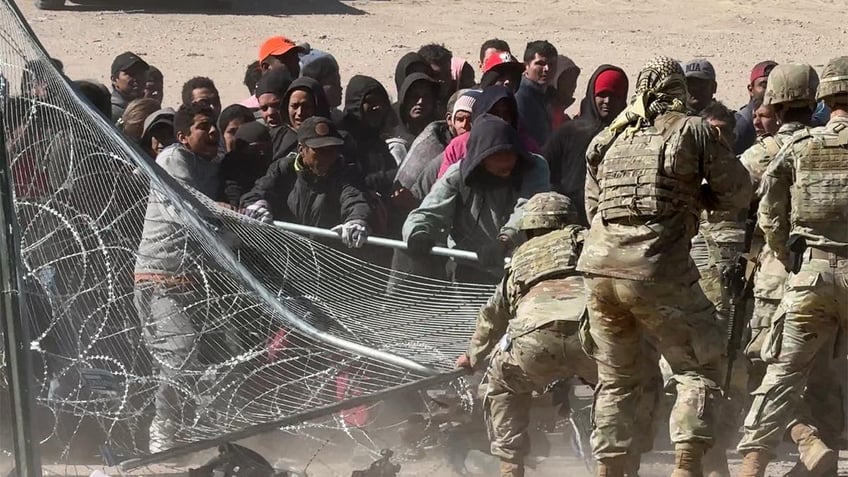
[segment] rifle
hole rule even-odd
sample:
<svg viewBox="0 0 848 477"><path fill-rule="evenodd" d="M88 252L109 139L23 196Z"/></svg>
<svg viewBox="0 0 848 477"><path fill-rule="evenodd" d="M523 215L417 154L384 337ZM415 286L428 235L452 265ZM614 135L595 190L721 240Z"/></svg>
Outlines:
<svg viewBox="0 0 848 477"><path fill-rule="evenodd" d="M748 255L752 246L754 232L756 228L756 219L755 210L750 210L745 221L745 231L743 247L744 253L740 255L729 277L725 277L732 296L732 311L728 325L727 362L724 383L725 392L730 389L733 366L737 352L741 345L741 341L744 329L747 297L752 294L755 274L757 268L755 262L749 275L745 276L749 262L753 263L756 260L751 260Z"/></svg>

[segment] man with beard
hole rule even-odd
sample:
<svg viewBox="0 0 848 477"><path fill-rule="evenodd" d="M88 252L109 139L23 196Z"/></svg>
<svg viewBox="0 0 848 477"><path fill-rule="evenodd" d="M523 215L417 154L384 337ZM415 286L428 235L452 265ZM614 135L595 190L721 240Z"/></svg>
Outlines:
<svg viewBox="0 0 848 477"><path fill-rule="evenodd" d="M553 135L543 149L542 154L550 164L552 189L569 197L576 206L580 224L588 226L584 204L584 195L586 171L585 154L591 140L617 116L625 108L629 85L627 76L621 68L610 65L600 65L588 81L586 94L581 103L579 117L562 125Z"/></svg>
<svg viewBox="0 0 848 477"><path fill-rule="evenodd" d="M143 97L146 84L149 65L137 55L131 52L126 52L117 56L113 61L111 67L111 80L113 89L111 97L112 111L112 121L117 122L122 116L128 104L132 101Z"/></svg>
<svg viewBox="0 0 848 477"><path fill-rule="evenodd" d="M548 102L548 88L552 85L557 69L558 54L556 48L546 40L528 42L524 55L525 72L515 96L517 101L519 114L528 134L539 144L545 144L551 135L552 124L550 110Z"/></svg>
<svg viewBox="0 0 848 477"><path fill-rule="evenodd" d="M754 103L759 100L761 102L766 89L769 74L778 63L768 60L759 63L752 69L749 82L747 88L749 95L749 102L736 113L736 124L735 133L736 141L734 152L738 155L742 153L754 144L758 135L753 124L754 117L756 109Z"/></svg>

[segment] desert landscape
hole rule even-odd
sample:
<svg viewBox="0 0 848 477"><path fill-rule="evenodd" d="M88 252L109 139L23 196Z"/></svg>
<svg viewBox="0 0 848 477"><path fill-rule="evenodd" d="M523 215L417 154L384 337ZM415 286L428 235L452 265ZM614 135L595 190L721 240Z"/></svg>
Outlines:
<svg viewBox="0 0 848 477"><path fill-rule="evenodd" d="M180 6L176 0L106 0L67 5L63 11L38 11L30 0L24 0L18 6L50 54L64 62L66 75L72 79L93 79L108 85L110 64L117 53L133 51L165 73L165 106L178 106L181 85L192 76L208 76L216 82L225 105L243 100L249 93L242 83L246 66L256 60L259 44L270 35L283 35L334 55L341 66L343 84L356 73L379 78L394 97L393 75L397 59L426 43L442 43L474 66L479 76L479 45L489 37L508 41L519 58L527 41L547 39L583 69L572 111L576 111L588 78L597 66L605 63L621 66L633 81L641 65L657 53L680 59L707 58L716 66L719 99L735 110L749 100L746 88L751 67L761 60L810 63L819 70L829 58L848 53L848 15L842 2L819 0L793 2L786 0L726 0L704 1L660 0L554 0L550 2L459 0L236 0L231 11ZM247 442L275 463L282 460L300 469L307 463L310 476L346 476L371 461L363 449L342 436L330 442L300 438L296 445L285 440L258 439ZM543 462L528 476L590 475L563 440L555 442L553 457ZM453 475L439 454L417 461L403 461L403 476ZM642 477L668 475L672 466L672 454L660 452L646 458ZM90 467L60 465L51 468L52 475L89 475ZM787 454L771 468L768 475L781 476L791 468L793 456ZM839 469L848 476L848 461L844 452ZM738 456L730 450L732 468L739 464ZM177 472L150 469L147 474ZM285 458L274 452L285 445Z"/></svg>

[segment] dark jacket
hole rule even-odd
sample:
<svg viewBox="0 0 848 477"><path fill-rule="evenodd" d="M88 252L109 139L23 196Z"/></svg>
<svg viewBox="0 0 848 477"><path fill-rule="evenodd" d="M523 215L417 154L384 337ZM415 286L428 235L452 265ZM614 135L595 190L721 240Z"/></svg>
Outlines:
<svg viewBox="0 0 848 477"><path fill-rule="evenodd" d="M298 143L296 130L291 126L288 111L288 106L290 98L293 92L299 90L306 91L310 93L313 99L315 108L315 116L329 117L330 113L328 103L322 86L315 80L311 78L305 77L294 80L286 91L282 99L282 112L284 125L278 127L270 128L273 147L273 160L281 160L296 150L297 144Z"/></svg>
<svg viewBox="0 0 848 477"><path fill-rule="evenodd" d="M241 205L245 207L260 200L267 201L274 219L322 228L330 228L348 221L356 219L366 221L371 220L371 208L366 197L366 193L355 168L347 165L341 157L335 169L327 177L316 177L303 167L297 154L293 153L282 160L273 163L264 176L258 180L252 190L242 197Z"/></svg>
<svg viewBox="0 0 848 477"><path fill-rule="evenodd" d="M615 70L624 74L623 70L615 66L605 64L598 67L589 80L586 93L581 103L579 117L560 126L544 147L542 153L550 165L552 189L557 192L567 196L572 200L580 216L582 225L588 226L588 221L585 214L584 199L586 171L586 151L593 138L608 125L601 118L595 102L595 85L597 77L606 70Z"/></svg>
<svg viewBox="0 0 848 477"><path fill-rule="evenodd" d="M389 197L398 167L384 139L380 137L380 131L372 128L362 120L362 103L365 96L370 93L375 93L383 95L388 99L388 95L384 87L376 80L370 77L360 75L356 75L349 81L346 91L345 98L344 117L340 128L348 132L349 159L355 161L365 179L366 186L384 197Z"/></svg>
<svg viewBox="0 0 848 477"><path fill-rule="evenodd" d="M515 95L518 106L519 116L521 121L524 126L527 133L539 144L545 144L551 135L551 128L552 121L545 86L540 85L524 76L522 76L521 82L518 90Z"/></svg>
<svg viewBox="0 0 848 477"><path fill-rule="evenodd" d="M748 104L735 113L736 124L734 130L735 139L734 148L735 155L741 155L756 142L756 131L753 125L753 99Z"/></svg>
<svg viewBox="0 0 848 477"><path fill-rule="evenodd" d="M409 111L404 104L415 83L423 81L432 86L433 90L433 97L435 101L439 93L438 83L432 80L428 75L421 73L412 73L406 77L401 87L398 101L394 107L398 120L392 131L391 137L387 141L390 151L398 164L402 164L406 158L407 153L411 145L423 130L417 130L411 129ZM431 116L424 125L436 119L435 114L435 104L431 112Z"/></svg>
<svg viewBox="0 0 848 477"><path fill-rule="evenodd" d="M113 89L111 96L111 119L113 123L117 123L117 122L123 115L130 101L125 98L117 89Z"/></svg>

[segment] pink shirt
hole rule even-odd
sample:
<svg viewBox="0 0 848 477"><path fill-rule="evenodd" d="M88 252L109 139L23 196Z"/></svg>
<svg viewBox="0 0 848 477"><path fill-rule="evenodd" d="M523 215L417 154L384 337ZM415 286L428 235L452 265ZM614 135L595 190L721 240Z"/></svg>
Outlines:
<svg viewBox="0 0 848 477"><path fill-rule="evenodd" d="M241 105L251 109L259 109L259 105L258 98L257 98L253 95L252 95L239 103Z"/></svg>

